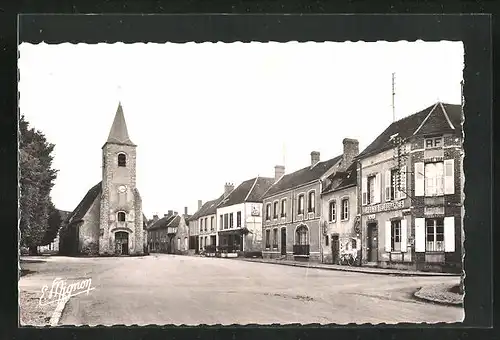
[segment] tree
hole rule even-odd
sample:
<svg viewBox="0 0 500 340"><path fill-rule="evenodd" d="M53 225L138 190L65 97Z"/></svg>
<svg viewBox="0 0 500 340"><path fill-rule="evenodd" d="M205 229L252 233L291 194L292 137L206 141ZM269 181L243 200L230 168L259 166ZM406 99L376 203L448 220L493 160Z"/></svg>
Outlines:
<svg viewBox="0 0 500 340"><path fill-rule="evenodd" d="M41 243L42 246L50 244L56 237L62 223L62 217L60 211L56 209L54 205L50 202L48 212L48 218L45 233Z"/></svg>
<svg viewBox="0 0 500 340"><path fill-rule="evenodd" d="M20 141L19 165L20 171L19 175L20 181L20 221L21 245L30 248L30 253L36 253L37 246L42 245L48 226L49 215L52 211L53 206L50 197L50 193L57 175L57 170L52 168L54 144L49 143L41 132L29 127L29 124L22 115L19 123Z"/></svg>

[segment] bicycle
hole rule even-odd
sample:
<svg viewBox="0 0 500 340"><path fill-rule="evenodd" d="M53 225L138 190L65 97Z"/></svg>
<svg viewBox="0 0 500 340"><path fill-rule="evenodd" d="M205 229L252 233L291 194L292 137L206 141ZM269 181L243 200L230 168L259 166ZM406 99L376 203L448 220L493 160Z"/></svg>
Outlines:
<svg viewBox="0 0 500 340"><path fill-rule="evenodd" d="M347 264L348 266L352 266L355 264L356 260L355 256L351 253L342 253L340 259L340 264L343 265Z"/></svg>

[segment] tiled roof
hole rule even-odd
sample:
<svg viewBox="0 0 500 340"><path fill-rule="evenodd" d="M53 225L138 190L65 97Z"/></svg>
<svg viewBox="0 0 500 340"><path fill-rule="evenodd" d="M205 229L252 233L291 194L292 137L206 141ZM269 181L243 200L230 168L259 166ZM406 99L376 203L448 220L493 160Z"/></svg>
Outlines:
<svg viewBox="0 0 500 340"><path fill-rule="evenodd" d="M324 189L322 193L323 194L343 189L349 187L357 185L357 163L353 162L344 172L337 172L330 177L331 183L326 187Z"/></svg>
<svg viewBox="0 0 500 340"><path fill-rule="evenodd" d="M148 230L154 230L162 228L171 227L178 227L181 217L178 215L171 215L162 218L158 220L149 227Z"/></svg>
<svg viewBox="0 0 500 340"><path fill-rule="evenodd" d="M393 148L391 136L398 134L398 136L404 139L412 136L422 124L426 120L424 125L418 131L415 135L422 135L436 133L444 133L461 131L462 115L462 110L461 105L437 103L428 108L394 122L383 132L366 148L358 155L358 159ZM446 117L448 117L455 130L451 129ZM428 114L432 111L431 115Z"/></svg>
<svg viewBox="0 0 500 340"><path fill-rule="evenodd" d="M192 215L188 220L188 221L192 221L196 220L201 217L204 216L215 214L218 205L223 199L223 195L220 196L220 197L214 200L208 201L204 204L203 204L201 208Z"/></svg>
<svg viewBox="0 0 500 340"><path fill-rule="evenodd" d="M264 194L264 198L266 198L283 191L289 190L294 188L321 178L321 176L342 159L342 154L326 161L320 162L313 167L309 166L289 174L284 175L280 180L270 187L270 189Z"/></svg>
<svg viewBox="0 0 500 340"><path fill-rule="evenodd" d="M263 177L259 176L243 182L228 195L225 200L223 200L219 207L225 207L246 202L257 202L262 201L262 196L265 192L271 186L275 179Z"/></svg>
<svg viewBox="0 0 500 340"><path fill-rule="evenodd" d="M72 213L70 213L66 219L65 223L70 224L81 221L87 212L90 208L92 204L101 192L102 188L101 182L100 182L90 189Z"/></svg>
<svg viewBox="0 0 500 340"><path fill-rule="evenodd" d="M128 135L128 131L124 116L122 106L120 102L112 125L107 141L107 143L121 144L126 145L130 145L134 146Z"/></svg>

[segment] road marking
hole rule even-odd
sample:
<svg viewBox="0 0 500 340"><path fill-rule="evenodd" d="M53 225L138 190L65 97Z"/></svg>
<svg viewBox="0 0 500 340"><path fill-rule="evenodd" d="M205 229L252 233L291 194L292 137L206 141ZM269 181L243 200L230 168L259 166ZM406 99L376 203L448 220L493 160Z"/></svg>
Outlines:
<svg viewBox="0 0 500 340"><path fill-rule="evenodd" d="M62 313L66 305L70 298L69 296L60 300L57 305L54 311L50 320L50 325L53 327L57 326L62 315Z"/></svg>

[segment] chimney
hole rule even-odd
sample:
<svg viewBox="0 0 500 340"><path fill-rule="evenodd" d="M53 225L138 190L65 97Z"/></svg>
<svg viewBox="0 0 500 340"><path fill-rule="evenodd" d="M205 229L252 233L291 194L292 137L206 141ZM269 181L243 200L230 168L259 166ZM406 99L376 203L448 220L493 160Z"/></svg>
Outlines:
<svg viewBox="0 0 500 340"><path fill-rule="evenodd" d="M168 217L170 215L168 214L164 214L164 217Z"/></svg>
<svg viewBox="0 0 500 340"><path fill-rule="evenodd" d="M311 155L311 166L313 166L319 162L320 160L320 152L316 151L312 151L310 155Z"/></svg>
<svg viewBox="0 0 500 340"><path fill-rule="evenodd" d="M343 141L343 153L342 166L343 170L347 169L352 163L354 159L359 153L359 144L358 140L354 139L346 138Z"/></svg>
<svg viewBox="0 0 500 340"><path fill-rule="evenodd" d="M285 167L281 165L276 165L275 168L275 182L277 182L285 173Z"/></svg>
<svg viewBox="0 0 500 340"><path fill-rule="evenodd" d="M198 210L200 210L203 204L202 205L202 200L198 200Z"/></svg>
<svg viewBox="0 0 500 340"><path fill-rule="evenodd" d="M154 216L153 214L153 222L155 222L159 220L159 216L155 214Z"/></svg>
<svg viewBox="0 0 500 340"><path fill-rule="evenodd" d="M224 198L226 198L231 192L232 191L234 190L234 184L230 183L226 183L224 187Z"/></svg>
<svg viewBox="0 0 500 340"><path fill-rule="evenodd" d="M184 207L184 215L187 216L188 214L188 207Z"/></svg>
<svg viewBox="0 0 500 340"><path fill-rule="evenodd" d="M173 210L168 210L168 216L169 216L173 215Z"/></svg>

